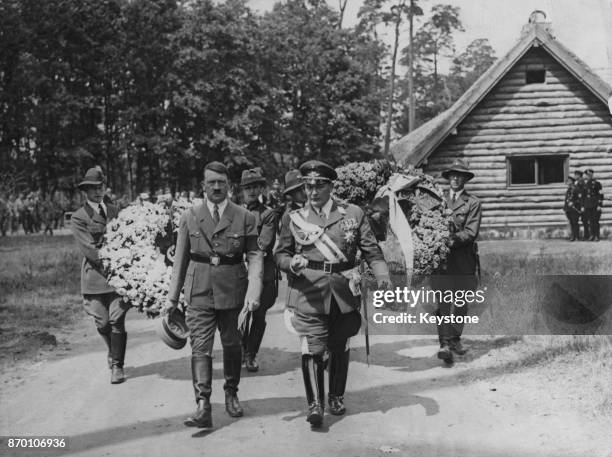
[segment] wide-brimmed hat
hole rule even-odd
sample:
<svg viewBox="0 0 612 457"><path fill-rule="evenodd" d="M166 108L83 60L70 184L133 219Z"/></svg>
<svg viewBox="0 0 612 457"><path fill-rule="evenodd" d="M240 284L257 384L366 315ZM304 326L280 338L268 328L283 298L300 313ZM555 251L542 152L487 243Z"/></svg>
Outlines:
<svg viewBox="0 0 612 457"><path fill-rule="evenodd" d="M242 186L246 186L254 184L260 184L265 185L266 181L263 176L260 168L256 168L252 169L244 170L242 173L240 185Z"/></svg>
<svg viewBox="0 0 612 457"><path fill-rule="evenodd" d="M470 171L467 163L461 159L456 159L450 167L445 170L441 173L442 177L448 180L450 172L456 172L461 173L465 175L467 181L471 180L475 175Z"/></svg>
<svg viewBox="0 0 612 457"><path fill-rule="evenodd" d="M82 181L76 186L80 189L87 186L96 186L101 185L105 183L105 178L100 168L95 167L87 170L87 171Z"/></svg>
<svg viewBox="0 0 612 457"><path fill-rule="evenodd" d="M156 332L164 343L171 348L177 350L183 348L186 344L189 334L189 330L186 324L184 313L177 308L160 319L160 323L157 327Z"/></svg>
<svg viewBox="0 0 612 457"><path fill-rule="evenodd" d="M301 174L299 170L289 170L285 175L285 188L283 192L285 195L299 188L304 186L304 182L301 179Z"/></svg>
<svg viewBox="0 0 612 457"><path fill-rule="evenodd" d="M323 162L316 160L311 160L302 164L299 168L302 178L301 178L303 182L314 183L317 181L326 181L330 182L337 179L337 174L334 168Z"/></svg>

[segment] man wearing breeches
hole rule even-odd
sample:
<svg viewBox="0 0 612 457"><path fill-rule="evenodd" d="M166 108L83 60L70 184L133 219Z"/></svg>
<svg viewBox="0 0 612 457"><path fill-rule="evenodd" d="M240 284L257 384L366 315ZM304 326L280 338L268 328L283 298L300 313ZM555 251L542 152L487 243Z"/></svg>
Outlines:
<svg viewBox="0 0 612 457"><path fill-rule="evenodd" d="M356 255L359 250L374 272L380 288L386 288L390 285L389 273L381 251L376 241L364 212L357 206L338 202L331 198L333 182L337 177L335 170L326 164L318 161L308 161L299 168L304 181L308 201L303 208L286 212L283 217L279 243L275 253L278 267L288 275L288 291L287 308L293 312L291 323L301 339L302 351L302 370L308 407L307 421L314 427L322 426L325 400L323 353L329 350L329 393L328 402L331 414L340 415L345 414L344 395L347 379L349 360L348 338L357 334L361 324L359 291L358 287L359 279L354 277Z"/></svg>

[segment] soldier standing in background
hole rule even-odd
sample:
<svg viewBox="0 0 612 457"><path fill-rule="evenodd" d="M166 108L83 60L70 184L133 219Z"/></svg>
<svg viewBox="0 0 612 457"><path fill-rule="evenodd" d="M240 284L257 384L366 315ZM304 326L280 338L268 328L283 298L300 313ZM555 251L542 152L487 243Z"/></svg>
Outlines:
<svg viewBox="0 0 612 457"><path fill-rule="evenodd" d="M603 196L601 183L593 178L594 172L592 169L585 170L586 178L584 185L583 203L583 212L586 218L588 229L590 236L587 240L591 241L599 241L599 222L601 215L603 203ZM585 235L585 240L587 239Z"/></svg>
<svg viewBox="0 0 612 457"><path fill-rule="evenodd" d="M301 174L299 170L290 170L285 175L285 187L283 193L287 202L285 211L289 211L302 208L307 200L306 194L304 190L304 183L301 178Z"/></svg>
<svg viewBox="0 0 612 457"><path fill-rule="evenodd" d="M458 158L449 168L442 172L442 177L449 181L449 190L446 195L447 207L452 210L451 236L451 245L446 268L437 279L441 290L474 290L477 286L478 257L476 240L478 236L482 213L480 200L465 190L465 183L474 177L467 164ZM438 327L440 349L437 354L438 358L449 364L453 363L453 354L462 355L466 353L466 349L462 345L460 339L463 329L463 324L441 323ZM467 312L467 304L458 307L453 303L442 302L438 304L437 314L441 316L460 315L465 316Z"/></svg>
<svg viewBox="0 0 612 457"><path fill-rule="evenodd" d="M574 241L579 239L580 198L576 187L574 178L568 176L567 183L567 189L564 202L564 211L569 221L571 234L569 240L570 241Z"/></svg>
<svg viewBox="0 0 612 457"><path fill-rule="evenodd" d="M589 226L587 218L584 212L583 203L585 191L585 182L583 178L583 172L579 170L574 170L574 184L577 197L579 201L577 208L580 214L580 218L582 222L583 230L583 235L581 239L587 241L590 237L589 230Z"/></svg>
<svg viewBox="0 0 612 457"><path fill-rule="evenodd" d="M255 216L258 235L257 241L258 249L264 253L263 266L263 287L261 295L259 308L252 313L252 320L249 331L243 335L243 357L246 368L250 372L257 372L259 368L256 358L265 332L266 324L266 313L274 304L278 295L278 272L274 261L273 250L276 239L276 234L279 217L277 211L263 204L260 200L264 190L266 182L259 169L243 170L240 183L242 190L243 206Z"/></svg>

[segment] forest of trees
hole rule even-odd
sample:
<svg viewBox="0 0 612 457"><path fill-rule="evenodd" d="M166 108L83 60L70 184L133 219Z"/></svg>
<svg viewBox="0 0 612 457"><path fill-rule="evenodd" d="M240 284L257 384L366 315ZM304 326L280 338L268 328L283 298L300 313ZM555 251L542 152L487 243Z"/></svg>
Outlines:
<svg viewBox="0 0 612 457"><path fill-rule="evenodd" d="M262 166L269 177L275 177L304 160L316 157L335 165L382 156L383 125L388 114L391 49L380 39L378 29L388 23L398 11L399 0L365 0L357 25L347 27L342 18L346 0L336 10L322 0L287 0L262 14L252 11L245 0L217 2L210 0L1 0L0 5L0 186L0 194L25 189L40 189L44 195L58 189L72 189L88 167L101 164L114 191L134 195L142 191L191 189L200 179L203 163L218 159L228 164L235 180L245 167ZM417 126L446 109L496 59L487 39L476 40L459 53L454 50L453 34L462 30L459 9L435 4L416 26L413 43L414 88ZM397 136L408 132L406 117L409 101L404 67L399 66L393 93L393 130ZM440 72L439 61L442 57L454 59L448 74ZM400 50L398 64L405 66L409 48Z"/></svg>

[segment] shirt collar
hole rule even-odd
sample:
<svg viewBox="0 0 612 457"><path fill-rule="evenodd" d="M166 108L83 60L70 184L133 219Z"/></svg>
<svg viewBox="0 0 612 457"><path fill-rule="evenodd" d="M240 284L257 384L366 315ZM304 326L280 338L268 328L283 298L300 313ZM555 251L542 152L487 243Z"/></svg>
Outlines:
<svg viewBox="0 0 612 457"><path fill-rule="evenodd" d="M320 211L316 211L318 210L312 205L314 211L318 213L318 214L323 213L326 219L329 218L329 217L333 203L333 199L331 197L322 208Z"/></svg>
<svg viewBox="0 0 612 457"><path fill-rule="evenodd" d="M96 203L88 199L87 200L86 199L87 203L97 214L100 214L99 206L101 205L106 215L107 214L108 214L106 205L105 204L103 201L103 199L100 203Z"/></svg>
<svg viewBox="0 0 612 457"><path fill-rule="evenodd" d="M453 199L453 195L455 198L455 200L460 197L464 190L465 189L462 189L456 192L452 191L451 189L450 192L451 199Z"/></svg>
<svg viewBox="0 0 612 457"><path fill-rule="evenodd" d="M219 216L221 217L222 216L224 211L227 206L227 202L228 202L227 198L221 202L217 204L218 206ZM212 202L207 199L206 198L206 203L208 208L211 215L213 214L214 210L215 203Z"/></svg>

